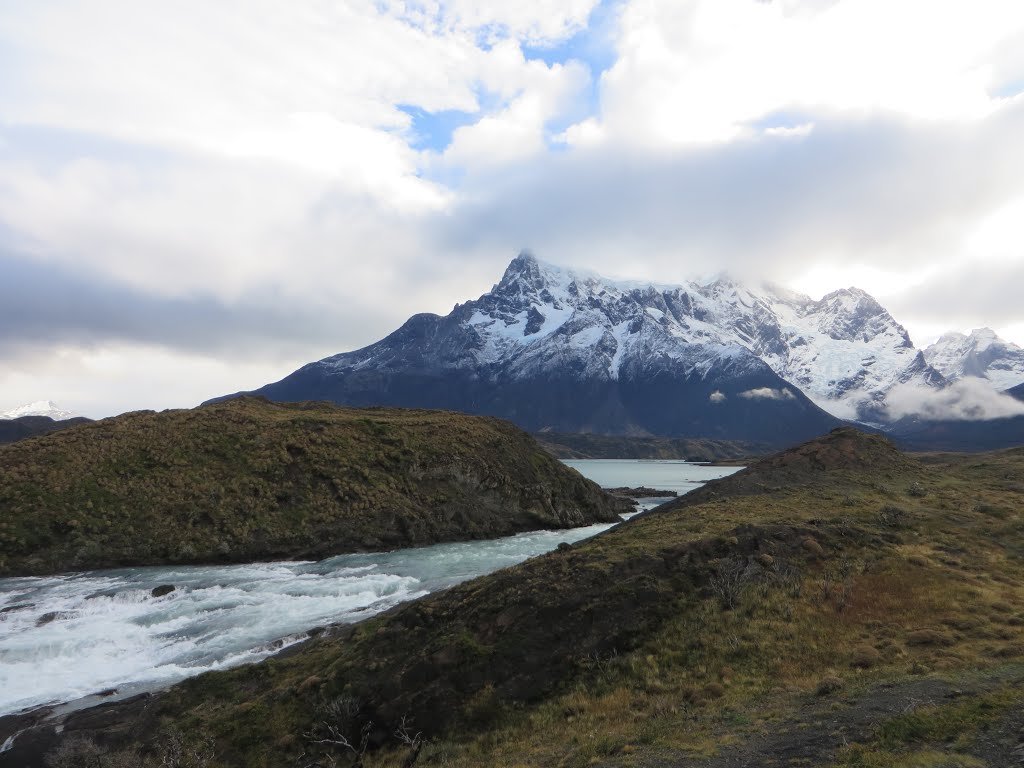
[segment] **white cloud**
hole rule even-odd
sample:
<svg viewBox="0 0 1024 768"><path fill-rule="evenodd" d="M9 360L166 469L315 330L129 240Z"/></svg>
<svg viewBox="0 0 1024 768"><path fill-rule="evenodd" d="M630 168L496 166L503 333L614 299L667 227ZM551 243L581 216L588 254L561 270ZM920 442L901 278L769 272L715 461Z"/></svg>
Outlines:
<svg viewBox="0 0 1024 768"><path fill-rule="evenodd" d="M784 400L796 399L791 390L784 388L775 389L773 388L764 387L747 390L739 393L740 397L747 399Z"/></svg>
<svg viewBox="0 0 1024 768"><path fill-rule="evenodd" d="M897 419L907 416L915 416L925 420L987 420L1024 415L1024 403L993 389L989 383L981 379L966 377L943 389L938 390L907 384L898 385L887 394L886 407L891 418Z"/></svg>
<svg viewBox="0 0 1024 768"><path fill-rule="evenodd" d="M501 111L484 117L479 122L458 128L454 133L452 142L439 161L443 164L478 170L506 164L539 154L547 148L547 124L554 118L571 110L579 101L579 95L589 81L589 74L585 67L577 62L549 67L535 61L528 63L522 60L522 67L529 84ZM506 46L514 49L516 56L523 57L517 45Z"/></svg>
<svg viewBox="0 0 1024 768"><path fill-rule="evenodd" d="M571 35L584 28L591 12L597 4L597 0L524 0L514 3L487 0L430 0L426 2L410 3L403 0L389 0L384 5L392 14L408 20L421 27L435 32L445 29L479 32L489 41L508 36L539 45L549 44Z"/></svg>
<svg viewBox="0 0 1024 768"><path fill-rule="evenodd" d="M710 403L716 404L724 402L728 398L721 392L716 390L710 394L709 399Z"/></svg>
<svg viewBox="0 0 1024 768"><path fill-rule="evenodd" d="M1024 62L1008 53L1024 29L1024 6L1014 0L983 0L969 5L948 0L865 0L830 2L752 2L748 0L646 0L625 6L618 43L619 58L603 79L603 116L608 132L618 140L648 145L722 141L742 136L753 122L779 111L802 113L811 111L886 112L926 120L971 120L989 115L996 103L992 93L1007 81L1020 77ZM998 58L1004 68L998 71L993 61Z"/></svg>
<svg viewBox="0 0 1024 768"><path fill-rule="evenodd" d="M36 399L39 392L49 393L45 398L60 403L63 408L91 418L100 418L130 410L177 408L190 408L211 397L245 388L254 388L288 374L299 361L267 361L254 358L247 361L229 360L172 352L162 347L114 344L90 349L58 347L39 355L7 361L0 373L0 413Z"/></svg>
<svg viewBox="0 0 1024 768"><path fill-rule="evenodd" d="M808 122L790 126L789 125L768 127L764 131L765 135L770 136L793 137L800 137L809 135L815 126L812 122Z"/></svg>
<svg viewBox="0 0 1024 768"><path fill-rule="evenodd" d="M585 28L596 0L496 2L368 0L249 1L41 0L7 5L0 17L0 248L64 274L79 273L161 299L194 299L253 312L254 296L268 304L267 323L299 304L337 332L337 352L375 340L415 311L442 311L489 288L511 256L526 245L552 261L668 283L695 273L727 268L741 277L762 275L819 293L852 283L877 293L919 341L941 323L997 326L1003 335L1024 343L1016 280L1024 259L1018 235L1024 189L1024 97L1010 98L1024 79L1024 5L1014 0L971 3L864 0L625 0L606 14L615 54L597 84L585 61L551 65L525 56L526 45L554 48ZM444 153L420 148L407 107L472 113ZM227 385L208 367L208 394L252 384ZM131 369L130 349L94 338ZM181 358L181 335L166 340ZM57 396L41 390L21 399Z"/></svg>

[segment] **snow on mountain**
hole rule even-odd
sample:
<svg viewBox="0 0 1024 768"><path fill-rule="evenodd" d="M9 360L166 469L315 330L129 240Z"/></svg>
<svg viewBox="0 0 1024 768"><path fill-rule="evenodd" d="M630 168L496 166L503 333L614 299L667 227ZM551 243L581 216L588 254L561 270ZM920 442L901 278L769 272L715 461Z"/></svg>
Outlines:
<svg viewBox="0 0 1024 768"><path fill-rule="evenodd" d="M997 391L1007 390L1024 382L1024 349L1015 344L1005 341L989 328L974 329L968 336L957 332L948 332L925 350L924 354L929 364L952 382L968 376L987 379Z"/></svg>
<svg viewBox="0 0 1024 768"><path fill-rule="evenodd" d="M835 291L816 301L805 296L768 288L762 297L770 312L762 320L762 328L774 335L778 331L777 344L759 355L782 377L800 387L822 407L838 417L871 421L883 419L885 395L896 385L911 384L933 388L945 384L942 375L929 366L922 353L914 347L907 332L875 299L860 289L852 288Z"/></svg>
<svg viewBox="0 0 1024 768"><path fill-rule="evenodd" d="M17 407L4 413L0 413L0 419L8 420L20 418L26 416L45 416L57 421L65 420L77 417L78 414L62 409L55 402L48 401L38 401Z"/></svg>
<svg viewBox="0 0 1024 768"><path fill-rule="evenodd" d="M415 315L390 336L363 349L337 355L305 366L281 381L255 391L275 400L327 399L342 404L447 408L508 418L528 429L621 434L699 435L773 442L808 438L839 423L779 376L767 359L790 361L782 330L766 300L746 289L723 281L707 285L666 286L608 280L588 272L561 269L523 253L511 262L500 282L479 298L457 306L448 316Z"/></svg>
<svg viewBox="0 0 1024 768"><path fill-rule="evenodd" d="M940 387L944 381L912 344L906 331L868 294L857 289L837 290L819 301L772 286L752 288L728 279L674 286L614 281L586 272L563 269L524 255L513 261L501 281L487 294L455 311L469 315L462 323L476 338L456 364L473 368L508 360L511 374L520 375L542 366L571 365L584 370L603 369L612 380L619 377L622 366L644 358L667 357L697 366L716 355L737 354L737 347L749 351L782 378L797 385L821 407L840 418L880 419L885 394L895 385L907 382ZM345 354L323 361L326 366L344 367L353 364L351 355ZM366 358L355 366L377 365L377 358Z"/></svg>

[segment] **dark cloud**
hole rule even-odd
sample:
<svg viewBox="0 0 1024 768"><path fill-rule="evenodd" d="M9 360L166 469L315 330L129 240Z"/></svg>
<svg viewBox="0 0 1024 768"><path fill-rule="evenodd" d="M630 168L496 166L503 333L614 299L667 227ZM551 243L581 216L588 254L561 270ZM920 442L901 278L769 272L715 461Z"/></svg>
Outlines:
<svg viewBox="0 0 1024 768"><path fill-rule="evenodd" d="M52 264L0 253L0 356L51 346L66 345L89 347L111 342L147 343L183 351L227 357L262 355L266 358L294 355L297 347L311 355L318 350L326 354L334 351L348 319L342 311L332 316L297 302L288 302L269 293L230 303L210 296L164 297L94 275L73 272Z"/></svg>
<svg viewBox="0 0 1024 768"><path fill-rule="evenodd" d="M973 220L1024 189L1024 145L1016 139L1024 133L1024 102L1003 109L980 124L941 124L882 117L858 119L835 115L817 120L814 130L805 137L765 137L673 152L646 153L636 149L566 152L498 175L467 177L462 189L462 206L440 226L438 237L453 253L468 250L504 252L526 243L551 260L629 271L630 262L667 280L698 270L725 268L746 275L757 273L784 280L804 272L809 266L856 261L889 270L920 266L938 254L956 253L964 230Z"/></svg>
<svg viewBox="0 0 1024 768"><path fill-rule="evenodd" d="M1024 288L1024 239L1021 245L1021 263L988 263L980 262L962 264L906 291L893 297L887 302L891 311L897 316L911 316L917 319L954 328L1007 325L1024 321L1021 292Z"/></svg>

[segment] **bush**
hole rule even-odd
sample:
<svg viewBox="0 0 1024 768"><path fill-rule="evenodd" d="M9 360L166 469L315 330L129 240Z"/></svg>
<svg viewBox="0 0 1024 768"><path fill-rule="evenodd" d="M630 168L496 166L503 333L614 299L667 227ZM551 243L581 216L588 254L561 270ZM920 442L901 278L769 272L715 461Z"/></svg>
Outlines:
<svg viewBox="0 0 1024 768"><path fill-rule="evenodd" d="M751 580L746 562L741 559L732 559L721 562L718 568L709 581L709 586L713 595L717 598L722 608L728 610L735 608L739 603Z"/></svg>

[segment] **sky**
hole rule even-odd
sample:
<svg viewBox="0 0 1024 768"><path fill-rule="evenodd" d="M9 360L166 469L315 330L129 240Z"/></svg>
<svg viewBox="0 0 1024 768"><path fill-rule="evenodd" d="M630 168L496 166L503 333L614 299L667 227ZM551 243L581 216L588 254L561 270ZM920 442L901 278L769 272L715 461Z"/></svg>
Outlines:
<svg viewBox="0 0 1024 768"><path fill-rule="evenodd" d="M444 312L490 289L519 250L527 248L546 261L620 277L669 283L726 272L740 279L769 279L814 296L853 285L875 294L922 348L944 331L988 327L1024 345L1024 4L1017 0L575 0L470 1L184 0L0 0L0 411L43 398L93 418L144 408L191 407L211 397L274 382L306 362L373 343L416 312Z"/></svg>

